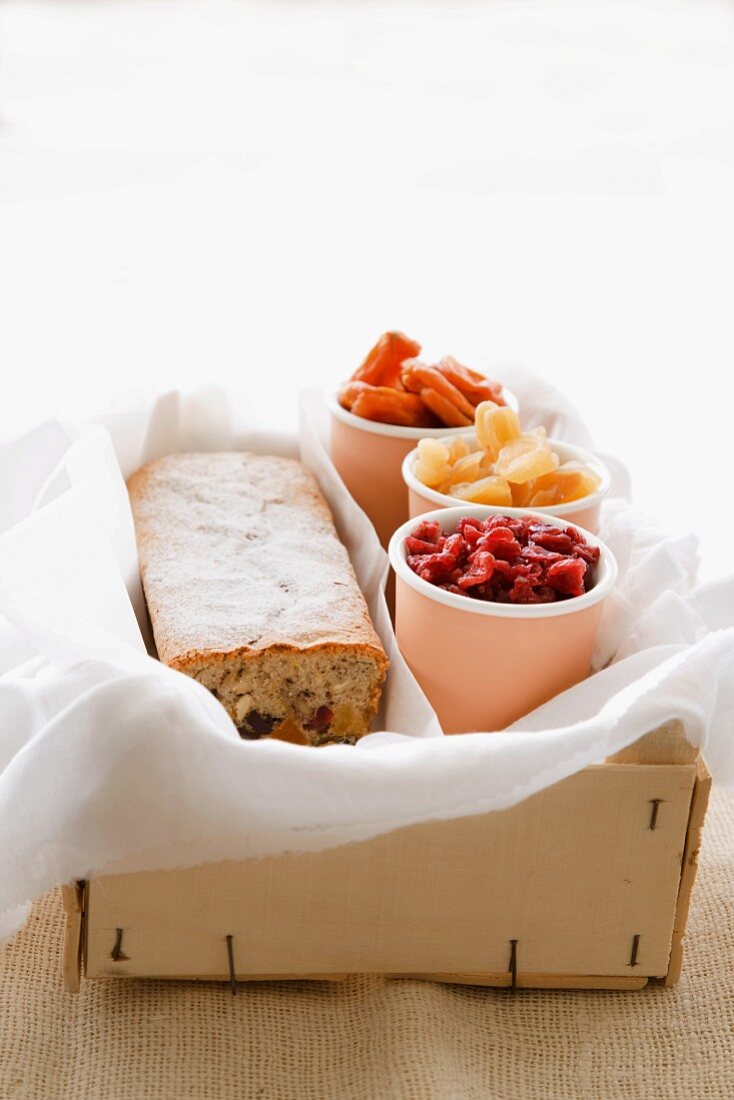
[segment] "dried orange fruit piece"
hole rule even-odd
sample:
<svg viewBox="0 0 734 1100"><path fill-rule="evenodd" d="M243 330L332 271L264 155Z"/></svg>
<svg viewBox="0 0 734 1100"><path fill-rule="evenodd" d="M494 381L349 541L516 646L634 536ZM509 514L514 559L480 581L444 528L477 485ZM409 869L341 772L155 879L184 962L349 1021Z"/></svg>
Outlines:
<svg viewBox="0 0 734 1100"><path fill-rule="evenodd" d="M499 405L505 405L501 385L488 379L479 373L461 364L453 356L446 356L439 361L437 368L469 401L472 405L477 406L483 401L489 400Z"/></svg>
<svg viewBox="0 0 734 1100"><path fill-rule="evenodd" d="M358 396L368 388L367 383L356 381L350 381L341 387L338 394L339 404L347 410L351 410Z"/></svg>
<svg viewBox="0 0 734 1100"><path fill-rule="evenodd" d="M435 367L427 365L416 359L404 363L401 373L401 380L406 390L423 394L424 390L431 391L433 404L428 406L448 425L453 426L457 424L456 413L461 413L466 424L472 424L474 417L474 407L454 385ZM446 410L446 403L452 405L456 411L448 413L449 420L437 410ZM437 402L434 395L438 395L443 401Z"/></svg>
<svg viewBox="0 0 734 1100"><path fill-rule="evenodd" d="M355 415L378 422L411 427L431 427L433 422L419 396L395 390L389 387L380 387L364 384L364 388L358 394L351 407L351 412Z"/></svg>
<svg viewBox="0 0 734 1100"><path fill-rule="evenodd" d="M367 382L373 385L389 387L400 389L400 372L403 361L418 356L422 346L401 332L391 331L382 335L353 376L353 380Z"/></svg>
<svg viewBox="0 0 734 1100"><path fill-rule="evenodd" d="M420 396L425 406L438 419L439 423L447 427L470 427L473 419L463 413L448 399L433 389L425 388L420 391Z"/></svg>

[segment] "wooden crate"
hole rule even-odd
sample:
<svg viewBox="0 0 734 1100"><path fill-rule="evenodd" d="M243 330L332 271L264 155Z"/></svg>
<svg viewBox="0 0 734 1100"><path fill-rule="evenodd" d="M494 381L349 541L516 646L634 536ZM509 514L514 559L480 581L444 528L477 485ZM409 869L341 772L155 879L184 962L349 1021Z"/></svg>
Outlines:
<svg viewBox="0 0 734 1100"><path fill-rule="evenodd" d="M603 765L589 767L505 811L403 828L375 839L324 852L205 864L187 870L110 875L63 888L67 925L63 967L66 989L77 991L82 967L87 978L156 977L238 981L283 978L340 979L355 971L495 986L618 989L641 989L652 977L673 985L680 975L685 925L711 780L704 765L685 740L680 724L670 723Z"/></svg>

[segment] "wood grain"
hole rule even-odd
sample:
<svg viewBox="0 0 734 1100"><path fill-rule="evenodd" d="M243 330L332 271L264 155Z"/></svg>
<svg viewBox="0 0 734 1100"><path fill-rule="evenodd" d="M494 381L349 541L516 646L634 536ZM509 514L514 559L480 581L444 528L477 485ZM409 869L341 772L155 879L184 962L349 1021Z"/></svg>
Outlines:
<svg viewBox="0 0 734 1100"><path fill-rule="evenodd" d="M71 993L77 993L80 985L82 932L83 896L84 886L78 883L61 885L61 893L66 922L62 958L62 977L64 988Z"/></svg>
<svg viewBox="0 0 734 1100"><path fill-rule="evenodd" d="M698 867L698 859L704 822L708 806L712 783L712 778L703 760L697 762L697 774L693 792L676 910L669 967L665 982L668 987L676 984L681 974L684 952L683 941L687 925L690 903Z"/></svg>
<svg viewBox="0 0 734 1100"><path fill-rule="evenodd" d="M425 975L450 981L473 975L484 984L507 984L510 939L517 939L518 985L570 982L592 989L614 978L636 989L646 977L667 975L696 765L608 764L587 769L505 811L405 828L367 842L320 853L201 865L188 870L106 876L89 883L86 972L89 977L127 976L223 978L227 975L226 934L232 934L237 978L316 975L333 976L356 972ZM124 928L124 961L110 959L117 927ZM633 937L640 936L636 965L630 966ZM652 801L659 801L656 828L650 829Z"/></svg>

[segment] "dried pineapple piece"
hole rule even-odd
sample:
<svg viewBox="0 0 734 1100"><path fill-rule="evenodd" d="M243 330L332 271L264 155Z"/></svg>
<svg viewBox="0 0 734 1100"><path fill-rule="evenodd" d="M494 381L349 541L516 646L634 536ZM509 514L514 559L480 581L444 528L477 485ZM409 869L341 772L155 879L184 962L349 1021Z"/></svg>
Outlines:
<svg viewBox="0 0 734 1100"><path fill-rule="evenodd" d="M486 400L477 407L476 434L481 448L473 450L463 436L423 439L418 443L418 459L414 468L415 476L426 485L444 494L471 502L528 508L547 508L584 498L597 490L602 479L582 462L569 461L560 466L560 460L549 444L545 428L539 427L523 433L517 415L507 407Z"/></svg>
<svg viewBox="0 0 734 1100"><path fill-rule="evenodd" d="M450 473L441 491L451 493L455 485L467 482L474 482L490 473L492 469L487 469L484 453L480 451L474 451L457 460L451 468Z"/></svg>
<svg viewBox="0 0 734 1100"><path fill-rule="evenodd" d="M511 488L513 506L521 508L530 507L530 503L539 481L543 479L537 478L531 478L527 482L521 483L512 483ZM545 475L551 479L554 474Z"/></svg>
<svg viewBox="0 0 734 1100"><path fill-rule="evenodd" d="M502 448L511 441L521 436L522 430L518 416L512 409L506 406L499 406L489 400L477 406L475 417L475 429L479 445L488 457L493 461L497 458Z"/></svg>
<svg viewBox="0 0 734 1100"><path fill-rule="evenodd" d="M459 499L478 504L497 505L505 507L512 506L512 495L510 486L504 478L495 476L488 476L472 483L461 483L452 487L451 494Z"/></svg>
<svg viewBox="0 0 734 1100"><path fill-rule="evenodd" d="M419 441L418 446L418 458L414 470L415 475L422 483L431 488L438 488L450 475L451 471L450 450L446 443L437 439L426 438Z"/></svg>
<svg viewBox="0 0 734 1100"><path fill-rule="evenodd" d="M576 462L567 462L553 472L538 478L534 481L528 500L527 507L549 507L574 501L590 495L598 489L601 480L597 474L584 464Z"/></svg>
<svg viewBox="0 0 734 1100"><path fill-rule="evenodd" d="M529 435L511 441L502 448L494 466L494 473L512 482L520 484L556 470L559 465L559 458L547 444L541 444L536 435Z"/></svg>
<svg viewBox="0 0 734 1100"><path fill-rule="evenodd" d="M461 459L471 454L471 447L467 439L461 436L456 436L442 441L449 447L450 463L456 463Z"/></svg>

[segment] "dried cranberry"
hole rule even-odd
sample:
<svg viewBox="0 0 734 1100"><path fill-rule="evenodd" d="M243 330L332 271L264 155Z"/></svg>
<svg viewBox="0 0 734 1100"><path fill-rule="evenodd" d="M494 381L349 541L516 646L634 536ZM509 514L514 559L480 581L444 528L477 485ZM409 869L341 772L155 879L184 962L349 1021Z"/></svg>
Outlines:
<svg viewBox="0 0 734 1100"><path fill-rule="evenodd" d="M508 561L513 561L521 556L523 548L511 529L505 526L496 526L484 535L479 541L478 546L491 552L495 557Z"/></svg>
<svg viewBox="0 0 734 1100"><path fill-rule="evenodd" d="M310 720L303 724L306 729L321 733L325 732L330 725L333 719L333 712L331 708L323 704L315 711Z"/></svg>
<svg viewBox="0 0 734 1100"><path fill-rule="evenodd" d="M421 558L416 572L424 579L434 583L448 578L454 570L456 562L453 556L447 553L435 553Z"/></svg>
<svg viewBox="0 0 734 1100"><path fill-rule="evenodd" d="M486 583L492 576L495 566L495 559L489 551L477 551L474 555L468 570L458 578L457 583L460 588L465 589Z"/></svg>
<svg viewBox="0 0 734 1100"><path fill-rule="evenodd" d="M411 537L431 544L435 547L442 533L440 525L437 521L420 521L413 532Z"/></svg>
<svg viewBox="0 0 734 1100"><path fill-rule="evenodd" d="M505 603L533 604L549 602L581 595L592 586L593 576L590 567L599 559L599 549L586 543L581 533L574 527L562 529L534 518L512 517L496 514L481 520L463 516L454 534L445 536L436 523L422 521L406 541L407 561L410 568L425 580L447 591L477 600Z"/></svg>
<svg viewBox="0 0 734 1100"><path fill-rule="evenodd" d="M436 549L436 545L412 536L409 536L406 540L406 548L409 554L415 554L434 553Z"/></svg>
<svg viewBox="0 0 734 1100"><path fill-rule="evenodd" d="M594 564L598 561L600 554L599 548L585 544L578 544L574 546L573 552L574 556L590 564Z"/></svg>
<svg viewBox="0 0 734 1100"><path fill-rule="evenodd" d="M466 544L463 536L459 533L455 533L448 538L445 543L442 552L450 554L456 562L466 548Z"/></svg>
<svg viewBox="0 0 734 1100"><path fill-rule="evenodd" d="M464 591L460 588L454 583L441 583L436 586L441 589L455 594L464 595Z"/></svg>
<svg viewBox="0 0 734 1100"><path fill-rule="evenodd" d="M524 549L523 554L524 560L546 566L563 560L563 554L551 550L538 545L530 541Z"/></svg>
<svg viewBox="0 0 734 1100"><path fill-rule="evenodd" d="M457 532L467 538L467 530L473 530L480 533L484 530L483 521L480 519L473 517L461 517L457 524Z"/></svg>
<svg viewBox="0 0 734 1100"><path fill-rule="evenodd" d="M468 526L463 530L462 535L468 545L473 546L479 541L483 534L482 529L474 526Z"/></svg>
<svg viewBox="0 0 734 1100"><path fill-rule="evenodd" d="M587 568L586 563L576 557L575 559L565 559L552 565L546 570L545 577L547 584L558 592L572 596L582 595L584 591L584 579Z"/></svg>

